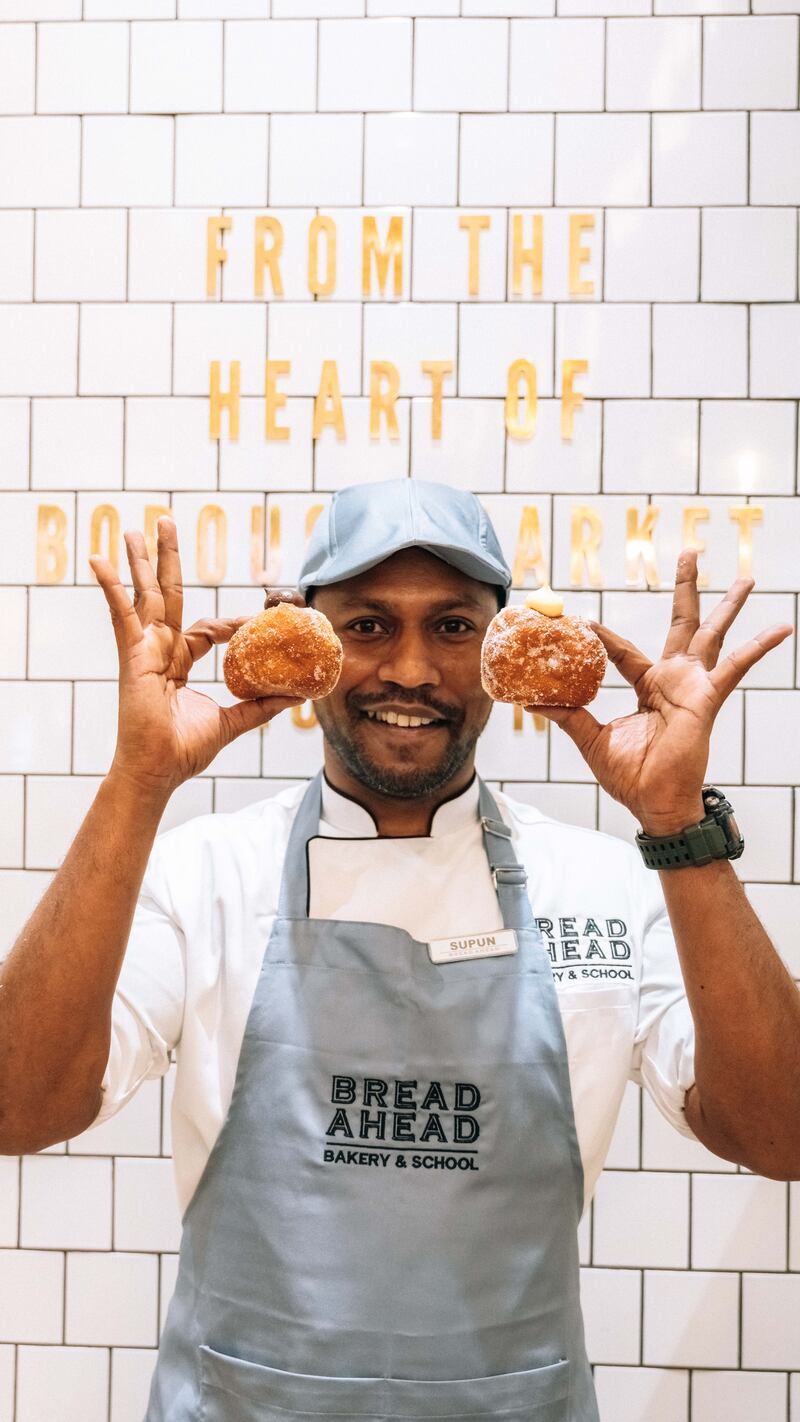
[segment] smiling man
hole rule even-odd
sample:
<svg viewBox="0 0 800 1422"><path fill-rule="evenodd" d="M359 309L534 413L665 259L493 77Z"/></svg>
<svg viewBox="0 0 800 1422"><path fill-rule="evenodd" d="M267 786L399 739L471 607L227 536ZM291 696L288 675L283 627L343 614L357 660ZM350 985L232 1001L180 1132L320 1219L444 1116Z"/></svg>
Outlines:
<svg viewBox="0 0 800 1422"><path fill-rule="evenodd" d="M207 621L182 631L182 588L175 523L161 518L155 574L140 533L125 534L135 593L133 604L106 559L91 561L110 608L120 657L119 729L114 761L62 865L3 966L0 1026L0 1145L7 1154L39 1150L109 1118L178 1051L171 1138L183 1228L177 1281L160 1342L146 1422L268 1422L325 1418L598 1422L580 1309L577 1226L606 1156L626 1082L640 1081L674 1127L753 1170L784 1179L800 1177L800 996L753 912L730 863L742 846L727 800L704 783L713 718L746 671L791 629L772 627L720 661L721 643L753 585L741 579L701 624L695 554L681 555L665 652L655 664L609 629L597 627L612 660L636 692L631 714L602 727L589 711L539 707L575 741L599 783L640 821L639 846L558 822L485 784L475 772L475 747L492 709L479 681L481 641L512 580L489 520L475 497L441 485L399 481L344 488L315 525L296 593L328 614L345 648L341 682L316 708L324 735L324 772L233 814L203 815L154 839L168 799L238 734L266 723L291 702L268 697L224 707L186 684L193 663L246 619ZM268 733L265 749L270 774L282 771Z"/></svg>

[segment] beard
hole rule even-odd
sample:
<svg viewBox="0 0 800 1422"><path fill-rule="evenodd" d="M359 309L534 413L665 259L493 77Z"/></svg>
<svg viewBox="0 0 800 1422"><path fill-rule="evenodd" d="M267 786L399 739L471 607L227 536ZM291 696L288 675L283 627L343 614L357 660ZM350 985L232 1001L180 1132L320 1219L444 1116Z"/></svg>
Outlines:
<svg viewBox="0 0 800 1422"><path fill-rule="evenodd" d="M360 711L388 699L387 694L380 698L359 698L359 703L347 704L348 721L344 723L330 715L324 700L318 702L315 709L324 735L343 766L354 778L372 792L396 799L415 799L431 794L447 784L470 758L491 711L491 705L479 725L466 727L464 711L433 702L427 697L398 690L391 693L391 701L427 707L446 718L447 743L436 763L423 768L398 764L388 766L374 761L362 743L358 728L361 724Z"/></svg>

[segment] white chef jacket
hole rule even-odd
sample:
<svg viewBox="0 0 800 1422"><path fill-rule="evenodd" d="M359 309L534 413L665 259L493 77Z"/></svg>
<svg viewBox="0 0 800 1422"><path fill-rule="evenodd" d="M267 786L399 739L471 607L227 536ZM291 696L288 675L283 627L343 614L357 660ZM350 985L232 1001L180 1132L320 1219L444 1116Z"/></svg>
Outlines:
<svg viewBox="0 0 800 1422"><path fill-rule="evenodd" d="M244 1030L274 916L289 831L306 786L299 785L233 813L202 815L157 838L147 866L113 1003L111 1044L97 1125L120 1109L144 1080L165 1074L175 1047L177 1064L172 1111L173 1158L179 1207L184 1213L228 1111ZM694 1080L694 1031L658 874L645 868L635 847L609 835L555 821L533 807L496 791L499 810L511 829L515 853L527 871L530 900L549 952L565 1030L573 1105L588 1203L608 1149L627 1080L643 1084L665 1116L685 1135L693 1136L683 1113L685 1092ZM490 932L503 924L485 853L478 811L477 778L470 787L435 810L428 837L380 838L370 813L323 781L320 833L310 844L310 917L387 923L422 941Z"/></svg>

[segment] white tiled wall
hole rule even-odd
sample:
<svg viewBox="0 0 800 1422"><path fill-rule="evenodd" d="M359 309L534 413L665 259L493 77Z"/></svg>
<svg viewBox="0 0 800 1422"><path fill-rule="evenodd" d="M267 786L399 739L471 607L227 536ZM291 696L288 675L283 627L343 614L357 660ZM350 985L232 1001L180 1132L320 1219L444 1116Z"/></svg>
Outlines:
<svg viewBox="0 0 800 1422"><path fill-rule="evenodd" d="M794 621L800 589L797 412L800 393L798 20L796 0L72 0L69 0L0 0L0 872L7 948L55 871L113 753L116 691L113 637L87 562L96 510L110 505L122 528L143 526L148 508L171 507L181 533L189 619L257 610L261 583L294 578L312 511L346 481L407 475L445 480L483 494L523 585L536 580L521 532L536 509L544 561L572 610L599 616L655 655L663 635L686 506L700 507L708 606L736 575L739 532L730 510L750 502L764 511L752 534L757 591L740 620L742 638L773 621ZM631 1085L591 1214L580 1229L586 1326L604 1422L800 1422L800 1188L753 1177L675 1134ZM174 1284L180 1226L169 1165L171 1076L145 1084L123 1112L98 1130L24 1160L0 1158L0 1422L141 1422L164 1309ZM734 797L749 845L740 866L749 895L794 974L800 974L799 666L792 641L754 669L718 719L709 771ZM555 816L629 837L631 817L596 787L571 743L497 707L481 746L481 771ZM320 734L283 718L227 748L207 773L175 795L163 823L243 805L317 769ZM401 289L361 293L361 222L365 213L405 223ZM208 438L209 361L241 361L241 436ZM539 406L534 440L505 435L506 367L519 356L535 362ZM283 224L282 295L253 292L252 223L267 211ZM626 516L658 507L654 538L660 590L626 582ZM390 359L399 370L398 440L369 439L370 362ZM336 222L337 287L314 300L308 289L307 229L319 211ZM602 521L599 581L570 585L570 524L582 509ZM293 429L290 442L265 442L263 398L264 356L292 361L280 421ZM347 432L311 436L321 360L336 359ZM512 290L514 216L520 215L525 245L542 218L542 294ZM561 360L588 359L572 441L560 438ZM36 524L44 505L56 510L64 559L57 583L37 566ZM206 295L205 221L221 211L233 217L217 292ZM585 214L583 276L594 289L571 292L567 264L570 215ZM442 439L431 438L432 390L421 360L452 361L443 385ZM479 290L470 291L464 218L482 216ZM603 716L629 708L630 696L612 671L596 705ZM221 508L226 546L198 547L198 519ZM222 697L217 654L196 671ZM252 518L276 536L253 552Z"/></svg>

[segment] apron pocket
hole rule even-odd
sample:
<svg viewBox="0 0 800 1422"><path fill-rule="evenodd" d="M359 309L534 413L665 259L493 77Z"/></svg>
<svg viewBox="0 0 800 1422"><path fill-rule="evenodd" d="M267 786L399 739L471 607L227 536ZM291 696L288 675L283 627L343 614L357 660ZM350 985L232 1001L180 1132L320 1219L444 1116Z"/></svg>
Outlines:
<svg viewBox="0 0 800 1422"><path fill-rule="evenodd" d="M207 1345L201 1345L201 1422L286 1422L289 1418L315 1422L320 1418L359 1419L363 1422L400 1422L404 1419L447 1419L451 1422L487 1422L495 1417L505 1422L567 1422L571 1364L566 1359L542 1368L478 1378L441 1381L395 1379L328 1377L284 1372L218 1352Z"/></svg>

